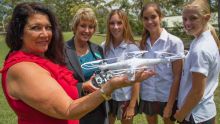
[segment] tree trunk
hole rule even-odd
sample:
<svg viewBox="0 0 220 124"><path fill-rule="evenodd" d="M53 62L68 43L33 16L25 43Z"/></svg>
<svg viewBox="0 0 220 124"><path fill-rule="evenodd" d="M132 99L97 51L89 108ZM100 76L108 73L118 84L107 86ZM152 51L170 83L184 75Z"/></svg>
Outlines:
<svg viewBox="0 0 220 124"><path fill-rule="evenodd" d="M218 29L219 36L220 38L220 0L218 0L218 25L219 31Z"/></svg>
<svg viewBox="0 0 220 124"><path fill-rule="evenodd" d="M2 20L2 31L5 32L5 27L4 20Z"/></svg>

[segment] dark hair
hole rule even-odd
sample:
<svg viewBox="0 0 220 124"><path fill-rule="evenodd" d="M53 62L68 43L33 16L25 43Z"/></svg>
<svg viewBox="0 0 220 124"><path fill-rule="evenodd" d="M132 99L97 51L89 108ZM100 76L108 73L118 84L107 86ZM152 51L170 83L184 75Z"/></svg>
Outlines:
<svg viewBox="0 0 220 124"><path fill-rule="evenodd" d="M163 14L160 8L160 5L154 2L149 2L145 4L144 5L141 10L140 15L140 19L143 20L143 17L144 11L150 7L153 7L155 11L159 16L161 18L163 18ZM148 30L144 29L142 36L142 38L140 42L140 49L144 50L145 49L146 49L145 45L146 47L146 40L150 35Z"/></svg>
<svg viewBox="0 0 220 124"><path fill-rule="evenodd" d="M10 52L9 53L17 50L21 49L21 48L23 44L22 37L24 32L24 28L27 23L29 17L34 14L38 13L47 15L52 26L52 38L47 51L45 52L45 56L49 59L55 63L64 65L63 45L64 46L62 33L60 27L56 18L53 12L48 9L49 8L43 5L44 4L33 2L29 2L31 3L22 3L17 5L14 10L13 13L12 17L7 28L6 38L6 42L9 48L10 48Z"/></svg>

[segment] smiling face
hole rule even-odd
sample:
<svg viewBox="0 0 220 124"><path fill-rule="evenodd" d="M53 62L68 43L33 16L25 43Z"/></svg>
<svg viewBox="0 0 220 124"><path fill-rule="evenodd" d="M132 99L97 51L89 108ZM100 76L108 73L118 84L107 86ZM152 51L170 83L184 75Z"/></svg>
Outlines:
<svg viewBox="0 0 220 124"><path fill-rule="evenodd" d="M80 21L76 28L75 35L76 40L80 42L78 43L84 43L88 42L94 33L95 31L95 26L93 22L88 20L80 20Z"/></svg>
<svg viewBox="0 0 220 124"><path fill-rule="evenodd" d="M124 25L122 20L119 16L118 14L115 14L110 18L109 25L110 32L113 38L113 40L119 39L123 39Z"/></svg>
<svg viewBox="0 0 220 124"><path fill-rule="evenodd" d="M208 15L201 15L196 7L189 7L191 8L186 8L183 10L183 14L182 15L184 28L187 34L192 35L196 37L198 37L204 30L206 26L207 22L209 18Z"/></svg>
<svg viewBox="0 0 220 124"><path fill-rule="evenodd" d="M157 12L153 6L151 6L147 8L143 11L143 16L142 14L144 28L150 32L150 33L154 33L158 31L160 31L160 24L162 16L161 18L160 16Z"/></svg>
<svg viewBox="0 0 220 124"><path fill-rule="evenodd" d="M21 50L26 51L24 52L32 53L43 56L44 54L48 49L48 47L51 41L52 35L51 23L50 22L47 15L41 14L42 13L37 13L32 15L28 18L27 23L24 27L24 32L22 37L23 43Z"/></svg>

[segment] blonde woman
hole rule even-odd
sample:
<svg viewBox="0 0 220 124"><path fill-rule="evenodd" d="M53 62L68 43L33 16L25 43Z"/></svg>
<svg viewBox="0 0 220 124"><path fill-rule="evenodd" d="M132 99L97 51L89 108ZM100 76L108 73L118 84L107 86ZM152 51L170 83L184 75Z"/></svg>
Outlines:
<svg viewBox="0 0 220 124"><path fill-rule="evenodd" d="M80 82L77 85L80 97L85 96L99 89L92 85L90 78L91 78L94 73L97 69L90 70L86 70L81 68L81 64L103 58L103 51L101 47L91 42L90 39L92 37L96 30L97 26L97 20L94 11L90 8L80 8L76 13L74 17L73 16L72 26L72 30L74 35L71 39L66 42L65 47L65 58L68 69L75 71L73 76ZM103 103L100 105L95 109L80 119L80 124L104 124L106 119L106 114L105 103Z"/></svg>
<svg viewBox="0 0 220 124"><path fill-rule="evenodd" d="M178 100L178 110L175 114L175 118L182 124L215 124L216 108L214 101L213 102L214 96L214 92L218 84L218 79L220 68L220 63L219 48L220 44L218 38L214 29L209 23L210 15L210 8L209 3L205 0L195 0L184 6L182 15L184 28L187 34L195 37L190 46L190 50L186 57L182 76L181 80L179 93Z"/></svg>

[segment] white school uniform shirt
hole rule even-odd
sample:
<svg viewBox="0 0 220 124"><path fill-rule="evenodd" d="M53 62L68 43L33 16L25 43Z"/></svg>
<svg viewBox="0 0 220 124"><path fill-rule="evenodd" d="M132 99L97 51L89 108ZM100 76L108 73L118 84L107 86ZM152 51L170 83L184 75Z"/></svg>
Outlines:
<svg viewBox="0 0 220 124"><path fill-rule="evenodd" d="M119 57L124 53L129 52L135 51L139 51L139 48L134 44L129 44L124 41L120 43L120 45L115 48L114 48L112 43L110 43L110 47L109 51L107 51L104 55L105 59ZM127 101L131 99L132 86L127 86L129 87L119 88L121 89L116 89L112 94L112 99L116 101ZM101 45L104 46L104 44Z"/></svg>
<svg viewBox="0 0 220 124"><path fill-rule="evenodd" d="M194 39L190 46L190 48L189 52L186 57L184 65L184 69L182 75L179 91L178 98L178 108L181 108L184 103L184 101L192 86L192 77L191 73L193 72L197 72L203 74L207 79L204 93L202 98L199 103L195 106L185 119L189 120L190 115L192 115L194 119L195 123L198 123L206 121L212 118L216 115L216 107L214 101L214 92L218 84L218 79L220 68L220 61L219 52L217 46L213 37L210 31L204 31L198 38Z"/></svg>
<svg viewBox="0 0 220 124"><path fill-rule="evenodd" d="M168 100L169 95L171 86L173 82L172 64L171 63L168 63L164 64L159 64L154 66L153 68L157 74L156 75L145 80L141 83L141 99L147 101L152 101L167 102ZM184 48L182 40L175 36L169 33L164 29L163 30L160 36L152 46L150 42L150 41L149 37L146 42L147 42L147 46L146 46L148 53L143 56L145 58L154 58L158 56L154 53L157 51L158 52L166 52L181 55L185 54L184 53Z"/></svg>

